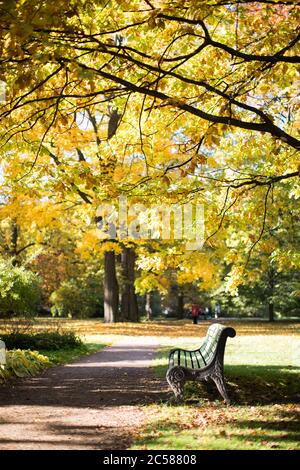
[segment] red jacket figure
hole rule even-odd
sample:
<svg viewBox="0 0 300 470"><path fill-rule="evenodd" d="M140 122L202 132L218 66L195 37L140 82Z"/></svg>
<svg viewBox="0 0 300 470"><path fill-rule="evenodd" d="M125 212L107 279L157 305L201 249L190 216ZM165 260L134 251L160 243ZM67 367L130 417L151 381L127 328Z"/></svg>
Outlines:
<svg viewBox="0 0 300 470"><path fill-rule="evenodd" d="M196 324L197 324L197 320L200 312L200 306L197 304L192 304L192 313L193 323Z"/></svg>

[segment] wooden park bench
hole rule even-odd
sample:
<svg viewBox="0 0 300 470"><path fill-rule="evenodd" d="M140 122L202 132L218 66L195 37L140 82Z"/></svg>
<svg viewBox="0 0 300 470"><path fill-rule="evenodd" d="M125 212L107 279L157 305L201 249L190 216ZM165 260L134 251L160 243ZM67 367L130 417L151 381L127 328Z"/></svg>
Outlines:
<svg viewBox="0 0 300 470"><path fill-rule="evenodd" d="M227 404L230 404L224 381L223 365L224 361L224 354L227 337L234 337L236 334L235 329L216 323L208 328L207 334L202 344L198 349L190 351L178 348L170 351L169 356L169 365L166 378L177 399L182 399L184 386L185 382L203 380L207 382L213 381Z"/></svg>

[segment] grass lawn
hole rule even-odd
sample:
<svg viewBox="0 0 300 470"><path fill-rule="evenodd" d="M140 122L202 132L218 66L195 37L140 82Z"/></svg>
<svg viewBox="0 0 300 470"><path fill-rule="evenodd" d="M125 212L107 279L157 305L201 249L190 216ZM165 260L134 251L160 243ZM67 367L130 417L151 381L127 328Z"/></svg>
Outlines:
<svg viewBox="0 0 300 470"><path fill-rule="evenodd" d="M59 350L40 350L41 354L47 356L54 365L69 363L74 361L79 358L99 351L109 344L95 343L84 343L82 346L74 348L66 348Z"/></svg>
<svg viewBox="0 0 300 470"><path fill-rule="evenodd" d="M71 319L46 317L48 318L38 318L34 320L27 320L23 322L19 320L0 320L0 331L4 332L7 330L11 331L14 327L21 331L32 331L34 332L52 330L70 330L79 335L97 336L101 335L110 336L122 335L145 336L154 336L175 338L186 337L196 337L200 338L204 336L211 321L202 321L197 326L193 325L191 320L165 320L149 322L131 323L122 323L108 324L103 322L103 318L95 319L85 319L81 320ZM221 318L219 322L233 326L236 330L238 336L266 335L295 336L300 336L300 321L277 321L273 323L257 320L234 320Z"/></svg>

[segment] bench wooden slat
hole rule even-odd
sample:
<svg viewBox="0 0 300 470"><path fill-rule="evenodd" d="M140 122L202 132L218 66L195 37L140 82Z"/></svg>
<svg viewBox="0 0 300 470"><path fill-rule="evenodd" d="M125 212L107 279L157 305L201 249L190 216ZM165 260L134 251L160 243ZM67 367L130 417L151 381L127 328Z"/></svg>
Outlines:
<svg viewBox="0 0 300 470"><path fill-rule="evenodd" d="M194 367L194 365L192 357L192 353L190 352L191 365L193 369Z"/></svg>

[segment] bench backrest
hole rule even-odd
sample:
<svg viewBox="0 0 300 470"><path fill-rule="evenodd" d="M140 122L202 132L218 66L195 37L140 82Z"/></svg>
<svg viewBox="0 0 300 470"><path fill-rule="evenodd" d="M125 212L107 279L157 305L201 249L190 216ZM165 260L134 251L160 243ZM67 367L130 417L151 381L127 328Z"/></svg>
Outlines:
<svg viewBox="0 0 300 470"><path fill-rule="evenodd" d="M206 365L210 363L214 356L216 351L221 334L226 328L224 325L219 324L215 323L217 324L212 324L208 329L207 334L204 341L199 350L202 357Z"/></svg>
<svg viewBox="0 0 300 470"><path fill-rule="evenodd" d="M235 337L235 332L233 329L217 323L214 323L208 329L207 334L201 346L197 349L192 351L188 351L180 349L175 349L170 352L169 361L169 367L176 365L181 365L181 366L194 369L197 368L201 369L211 364L215 358L217 353L218 347L223 349L219 351L223 355L227 336ZM224 344L220 344L221 337L225 338Z"/></svg>

